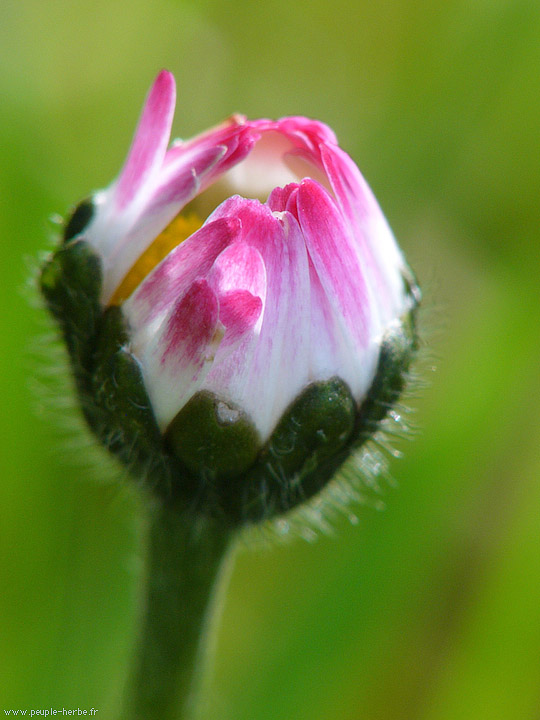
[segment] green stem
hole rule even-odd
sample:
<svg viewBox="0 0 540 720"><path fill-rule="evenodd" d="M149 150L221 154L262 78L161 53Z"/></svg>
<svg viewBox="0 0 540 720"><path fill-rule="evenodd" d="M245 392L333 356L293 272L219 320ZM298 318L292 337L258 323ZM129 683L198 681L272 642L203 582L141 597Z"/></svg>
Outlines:
<svg viewBox="0 0 540 720"><path fill-rule="evenodd" d="M122 720L187 720L194 717L197 690L202 691L204 677L213 647L215 625L211 621L211 615L216 613L218 577L229 563L224 562L231 539L231 529L221 523L207 518L191 516L161 504L152 510L147 568L146 602L137 654Z"/></svg>

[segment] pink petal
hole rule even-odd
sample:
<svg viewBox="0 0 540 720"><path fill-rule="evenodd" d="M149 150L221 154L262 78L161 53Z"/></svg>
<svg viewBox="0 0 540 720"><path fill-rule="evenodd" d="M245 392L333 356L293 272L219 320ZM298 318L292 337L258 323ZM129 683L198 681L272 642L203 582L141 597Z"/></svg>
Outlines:
<svg viewBox="0 0 540 720"><path fill-rule="evenodd" d="M264 263L260 253L257 249L243 242L237 242L226 248L217 258L208 276L208 280L218 295L220 304L220 320L227 329L220 350L231 347L240 340L242 336L254 327L261 313L266 294L266 273Z"/></svg>
<svg viewBox="0 0 540 720"><path fill-rule="evenodd" d="M289 136L294 141L296 146L308 150L317 158L319 154L319 146L324 143L337 144L336 136L330 128L322 122L299 116L282 117L277 123L278 129Z"/></svg>
<svg viewBox="0 0 540 720"><path fill-rule="evenodd" d="M335 135L329 126L319 121L300 116L288 116L275 121L265 119L250 121L250 125L259 132L273 130L282 133L290 138L297 147L301 147L316 152L318 146L322 143L328 143L337 144L337 140Z"/></svg>
<svg viewBox="0 0 540 720"><path fill-rule="evenodd" d="M141 358L145 381L158 423L163 430L168 425L177 413L201 385L213 361L219 342L216 332L218 324L219 304L217 297L205 279L199 279L194 282L185 295L177 301L160 329L145 348Z"/></svg>
<svg viewBox="0 0 540 720"><path fill-rule="evenodd" d="M215 293L211 288L206 279L202 278L195 281L187 292L174 306L168 317L161 334L160 347L161 365L173 368L180 368L188 364L196 366L201 364L205 350L216 329L219 312L219 304Z"/></svg>
<svg viewBox="0 0 540 720"><path fill-rule="evenodd" d="M177 153L181 153L196 147L202 149L223 145L235 149L234 141L240 137L244 136L249 127L246 123L246 118L241 115L233 115L222 123L199 134L185 141L176 142L168 153L168 161L175 161Z"/></svg>
<svg viewBox="0 0 540 720"><path fill-rule="evenodd" d="M388 319L398 316L404 311L404 293L401 272L404 265L403 257L377 201L367 183L350 157L338 147L322 146L321 151L322 160L342 213L352 229L352 235L378 298L379 305L384 316Z"/></svg>
<svg viewBox="0 0 540 720"><path fill-rule="evenodd" d="M118 211L122 210L131 202L142 187L162 165L169 140L175 105L176 95L174 78L172 74L164 70L157 77L147 97L143 110L128 156L117 182L115 193L115 202Z"/></svg>
<svg viewBox="0 0 540 720"><path fill-rule="evenodd" d="M106 302L114 292L118 284L140 256L150 245L153 240L178 214L181 210L199 191L202 177L210 168L214 167L224 152L224 148L211 148L198 157L189 157L185 159L186 164L172 178L162 171L157 185L149 190L142 209L142 213L133 226L123 237L116 242L110 254L109 260L110 270L105 279L103 296Z"/></svg>
<svg viewBox="0 0 540 720"><path fill-rule="evenodd" d="M309 268L310 324L309 334L310 340L309 360L310 374L312 378L329 378L336 374L347 382L352 389L357 389L363 378L364 371L371 372L366 365L359 373L357 359L358 349L339 314L339 308L329 300L313 264L312 258L308 256ZM285 210L298 221L298 195L300 186L297 184L288 186L280 192L273 193L268 204L273 202L281 207L275 209ZM363 395L367 385L362 384L359 395Z"/></svg>
<svg viewBox="0 0 540 720"><path fill-rule="evenodd" d="M202 179L215 167L227 152L227 146L218 145L207 148L195 148L187 150L178 155L175 162L168 162L149 198L145 212L156 212L167 206L173 206L170 212L175 214L201 190Z"/></svg>
<svg viewBox="0 0 540 720"><path fill-rule="evenodd" d="M375 373L379 355L379 338L382 333L377 303L366 280L364 266L334 201L322 187L309 179L301 183L298 192L290 197L288 207L299 219L310 259L310 276L312 337L317 339L311 345L310 356L313 375L317 378L326 378L337 375L348 384L354 396L358 398L364 397L372 382Z"/></svg>
<svg viewBox="0 0 540 720"><path fill-rule="evenodd" d="M297 215L306 243L311 260L327 296L329 302L334 309L337 316L343 319L348 331L360 348L366 348L369 342L372 324L370 295L366 285L362 260L351 240L350 233L334 202L323 188L313 181L305 180L301 183L297 196Z"/></svg>
<svg viewBox="0 0 540 720"><path fill-rule="evenodd" d="M124 304L123 309L134 332L134 341L137 346L153 332L155 326L170 309L176 300L184 295L197 277L205 276L209 272L217 257L233 241L240 231L240 223L236 218L232 217L209 222L169 253L164 259L147 277L133 294Z"/></svg>
<svg viewBox="0 0 540 720"><path fill-rule="evenodd" d="M220 307L219 318L227 330L221 346L236 344L249 331L254 327L261 314L263 307L263 303L260 297L254 295L247 290L237 290L227 292L219 297Z"/></svg>
<svg viewBox="0 0 540 720"><path fill-rule="evenodd" d="M264 438L268 436L293 397L305 386L309 378L309 344L310 340L309 281L308 259L304 242L295 219L287 214L278 219L267 206L256 201L232 197L218 209L218 213L233 211L242 221L242 241L257 249L263 259L266 272L266 297L259 335L248 335L232 353L225 358L218 352L214 366L206 378L203 386L240 404L252 418Z"/></svg>
<svg viewBox="0 0 540 720"><path fill-rule="evenodd" d="M246 125L244 116L234 116L230 120L215 128L187 141L174 144L167 153L164 169L166 181L173 182L175 176L182 174L186 167L194 167L198 176L209 175L213 177L218 173L224 172L232 165L238 163L247 156L258 138L258 134L253 132L250 127ZM207 162L206 166L197 158L212 157L212 153L219 155L213 163ZM206 186L211 177L206 177Z"/></svg>
<svg viewBox="0 0 540 720"><path fill-rule="evenodd" d="M213 135L206 135L197 142L192 141L175 146L168 151L164 165L158 179L146 200L143 222L149 218L158 220L162 229L185 205L202 192L215 180L228 170L230 166L241 161L249 152L256 139L247 134L246 128L241 125L235 125L227 128L227 132L220 132Z"/></svg>
<svg viewBox="0 0 540 720"><path fill-rule="evenodd" d="M330 190L327 176L322 165L319 149L322 138L333 137L328 127L314 121L298 118L286 118L279 121L253 121L248 123L255 143L252 151L247 157L245 162L232 170L231 175L232 185L237 187L239 194L248 197L255 197L265 201L275 187L282 187L292 182L296 182L308 177L316 180Z"/></svg>
<svg viewBox="0 0 540 720"><path fill-rule="evenodd" d="M320 279L311 260L309 261L310 279L311 343L310 348L310 366L312 377L316 379L327 379L337 375L347 383L356 397L363 397L372 377L373 365L369 363L369 358L363 358L359 361L358 351L342 321L329 301Z"/></svg>
<svg viewBox="0 0 540 720"><path fill-rule="evenodd" d="M299 186L298 183L291 183L282 188L278 187L274 189L268 198L267 205L275 212L281 212L286 211L289 199L293 193L297 192Z"/></svg>
<svg viewBox="0 0 540 720"><path fill-rule="evenodd" d="M261 297L264 301L266 286L266 274L263 260L259 251L245 242L240 241L230 245L220 253L215 262L209 275L209 280L217 292L221 293L236 289L247 289L251 294ZM228 222L224 220L215 220L215 224ZM239 222L240 218L234 218Z"/></svg>
<svg viewBox="0 0 540 720"><path fill-rule="evenodd" d="M222 202L212 213L207 220L212 221L219 219L234 217L240 221L242 230L238 240L246 242L246 232L249 228L251 235L251 228L253 224L252 215L258 216L266 229L268 221L274 227L274 219L271 213L259 201L245 198L238 195L233 195Z"/></svg>
<svg viewBox="0 0 540 720"><path fill-rule="evenodd" d="M220 172L224 172L243 160L250 153L258 138L258 136L252 133L249 127L243 127L241 131L238 133L236 146L232 143L227 143L228 150L220 165Z"/></svg>
<svg viewBox="0 0 540 720"><path fill-rule="evenodd" d="M110 239L103 251L107 258L107 270L104 281L103 302L108 301L125 275L154 239L184 207L190 201L233 164L243 159L249 152L257 137L245 123L241 116L236 116L221 126L185 143L177 143L165 153L170 130L170 121L164 134L160 135L159 126L152 137L153 124L159 120L159 88L169 79L169 74L163 72L158 78L150 94L129 156L117 186L111 188L124 197L129 197L123 189L127 178L132 177L134 168L142 173L132 185L134 189L129 198L138 198L141 202L131 202L127 211L108 213L103 234ZM174 104L174 87L173 83L171 101L171 123ZM96 244L100 246L99 237Z"/></svg>

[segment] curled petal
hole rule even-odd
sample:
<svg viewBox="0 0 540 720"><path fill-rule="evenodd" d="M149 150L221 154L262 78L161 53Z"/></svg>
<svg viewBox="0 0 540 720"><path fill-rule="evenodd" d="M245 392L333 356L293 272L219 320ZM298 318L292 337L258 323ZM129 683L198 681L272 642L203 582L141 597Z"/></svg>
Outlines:
<svg viewBox="0 0 540 720"><path fill-rule="evenodd" d="M261 298L246 290L235 290L224 293L220 297L220 310L219 317L226 330L225 336L222 343L222 347L234 345L250 330L254 327L261 314L263 306Z"/></svg>
<svg viewBox="0 0 540 720"><path fill-rule="evenodd" d="M215 145L210 147L195 147L188 151L179 154L175 162L169 160L148 202L148 211L153 212L161 211L168 206L172 206L169 214L173 215L199 192L204 178L218 165L220 160L227 154L227 145Z"/></svg>
<svg viewBox="0 0 540 720"><path fill-rule="evenodd" d="M124 305L124 312L129 320L134 333L133 338L134 347L138 348L147 342L177 299L184 296L197 277L205 276L210 270L216 259L237 236L240 230L240 221L232 217L209 222L170 252L164 260L152 271Z"/></svg>
<svg viewBox="0 0 540 720"><path fill-rule="evenodd" d="M240 241L228 246L216 259L209 276L210 280L218 292L222 293L237 289L247 290L254 295L259 297L264 301L266 286L266 273L261 253L255 247ZM216 219L215 223L221 223L225 221Z"/></svg>
<svg viewBox="0 0 540 720"><path fill-rule="evenodd" d="M227 330L220 350L230 349L249 331L254 329L262 311L266 293L266 271L262 257L257 249L242 242L237 242L224 250L216 260L209 274L208 278L218 295L220 302L220 320Z"/></svg>
<svg viewBox="0 0 540 720"><path fill-rule="evenodd" d="M257 331L259 326L255 327L261 315L266 294L266 273L263 260L257 249L242 242L236 242L225 249L217 258L208 276L209 281L219 298L220 306L220 321L226 330L220 349L220 353L229 352L249 330Z"/></svg>
<svg viewBox="0 0 540 720"><path fill-rule="evenodd" d="M145 382L156 413L156 418L160 427L164 429L185 403L199 388L212 363L221 338L218 330L219 304L217 296L205 279L197 279L183 297L176 302L162 326L145 348L141 360Z"/></svg>
<svg viewBox="0 0 540 720"><path fill-rule="evenodd" d="M155 198L163 204L171 202L168 198L177 196L174 189L191 170L197 181L196 192L202 192L208 185L234 165L238 164L248 156L259 137L245 123L243 116L233 116L229 121L209 131L186 142L176 142L167 153L160 184L156 187ZM194 193L185 202L193 197Z"/></svg>
<svg viewBox="0 0 540 720"><path fill-rule="evenodd" d="M282 187L278 187L273 190L268 199L267 204L273 212L284 212L287 208L290 197L297 192L299 185L296 183L292 183Z"/></svg>
<svg viewBox="0 0 540 720"><path fill-rule="evenodd" d="M301 116L289 116L276 121L268 120L253 121L251 124L260 131L274 130L288 137L296 147L304 149L309 151L315 155L318 153L318 147L323 143L337 144L337 140L335 135L331 129L324 123Z"/></svg>

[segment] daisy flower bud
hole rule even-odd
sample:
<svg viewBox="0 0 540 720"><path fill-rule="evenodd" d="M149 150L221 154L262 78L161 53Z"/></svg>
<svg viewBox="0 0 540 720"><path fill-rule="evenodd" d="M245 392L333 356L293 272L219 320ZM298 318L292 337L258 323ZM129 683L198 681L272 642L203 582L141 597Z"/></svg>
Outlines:
<svg viewBox="0 0 540 720"><path fill-rule="evenodd" d="M79 205L66 225L63 244L42 268L41 291L65 338L83 412L92 430L137 476L144 477L156 493L174 498L199 512L226 516L235 524L260 520L286 511L319 491L349 456L373 433L401 392L416 342L414 315L421 294L373 194L352 160L338 145L333 132L323 123L301 117L251 121L239 115L188 141L169 141L175 103L173 75L163 70L150 90L129 154L117 180Z"/></svg>

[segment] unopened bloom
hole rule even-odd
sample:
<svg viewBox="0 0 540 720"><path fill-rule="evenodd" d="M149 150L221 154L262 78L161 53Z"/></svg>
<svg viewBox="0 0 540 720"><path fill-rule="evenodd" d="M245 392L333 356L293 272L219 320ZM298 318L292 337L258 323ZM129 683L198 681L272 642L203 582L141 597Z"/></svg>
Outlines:
<svg viewBox="0 0 540 720"><path fill-rule="evenodd" d="M317 491L374 429L400 393L415 344L413 316L419 297L418 289L377 202L355 164L339 146L332 131L322 123L301 117L250 121L239 115L191 140L169 142L175 102L174 77L163 70L150 91L128 157L118 179L78 207L66 227L64 243L42 272L42 291L64 332L85 417L98 436L139 474L149 474L158 492L169 492L210 512L224 512L237 521L260 518L285 509Z"/></svg>

